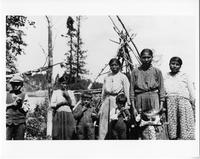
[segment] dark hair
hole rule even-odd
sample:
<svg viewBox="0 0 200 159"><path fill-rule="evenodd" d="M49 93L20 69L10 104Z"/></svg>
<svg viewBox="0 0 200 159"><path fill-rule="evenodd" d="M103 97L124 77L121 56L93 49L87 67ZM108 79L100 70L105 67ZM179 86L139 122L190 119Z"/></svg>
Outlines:
<svg viewBox="0 0 200 159"><path fill-rule="evenodd" d="M113 64L112 63L116 62L121 68L121 64L120 61L116 58L112 58L109 62L109 66Z"/></svg>
<svg viewBox="0 0 200 159"><path fill-rule="evenodd" d="M116 103L121 103L125 104L127 101L127 96L126 98L125 94L121 94L117 95L116 99Z"/></svg>
<svg viewBox="0 0 200 159"><path fill-rule="evenodd" d="M140 57L144 55L145 51L146 52L151 56L153 57L153 51L150 49L146 49L148 48L144 49L143 49L140 54Z"/></svg>
<svg viewBox="0 0 200 159"><path fill-rule="evenodd" d="M183 63L181 58L179 57L173 57L171 58L169 63L173 62L171 61L177 61L181 66L182 64Z"/></svg>

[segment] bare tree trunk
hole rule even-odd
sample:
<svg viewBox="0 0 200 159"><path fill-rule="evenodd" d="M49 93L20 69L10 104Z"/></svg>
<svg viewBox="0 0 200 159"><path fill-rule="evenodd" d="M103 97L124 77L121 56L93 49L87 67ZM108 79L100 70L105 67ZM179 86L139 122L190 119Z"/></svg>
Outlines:
<svg viewBox="0 0 200 159"><path fill-rule="evenodd" d="M50 106L51 96L53 91L52 76L53 60L53 56L52 39L52 25L49 17L47 15L46 17L48 24L48 65L49 69L47 71L48 88L48 98L49 108ZM50 138L52 137L52 117L53 113L52 109L48 109L47 116L47 137Z"/></svg>

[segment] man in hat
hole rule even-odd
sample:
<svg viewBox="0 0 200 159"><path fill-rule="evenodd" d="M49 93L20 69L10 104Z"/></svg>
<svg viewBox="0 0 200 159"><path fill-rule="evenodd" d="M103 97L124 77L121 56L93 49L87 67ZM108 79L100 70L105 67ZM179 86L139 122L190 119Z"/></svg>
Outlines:
<svg viewBox="0 0 200 159"><path fill-rule="evenodd" d="M74 117L77 121L77 133L78 139L83 140L87 139L90 140L94 140L95 138L95 131L94 122L97 118L97 114L94 107L91 105L92 99L92 94L88 92L84 92L81 96L81 102L75 109L73 113L74 115Z"/></svg>
<svg viewBox="0 0 200 159"><path fill-rule="evenodd" d="M28 97L23 91L22 93L23 81L24 81L22 77L19 75L14 75L16 76L12 77L10 81L9 81L11 85L11 89L8 93L7 91L6 106L6 139L9 140L24 140L25 129L26 125L25 126L26 120L26 115L30 107L28 103Z"/></svg>

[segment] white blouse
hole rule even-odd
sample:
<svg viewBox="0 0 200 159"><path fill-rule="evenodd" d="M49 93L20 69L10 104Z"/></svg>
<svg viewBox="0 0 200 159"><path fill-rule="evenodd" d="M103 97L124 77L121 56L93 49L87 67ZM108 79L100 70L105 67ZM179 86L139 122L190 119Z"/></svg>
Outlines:
<svg viewBox="0 0 200 159"><path fill-rule="evenodd" d="M189 99L194 99L194 89L191 82L189 80L187 74L186 74L182 72L178 72L176 75L172 76L168 72L164 77L164 84L167 95L168 96L174 95L178 95Z"/></svg>
<svg viewBox="0 0 200 159"><path fill-rule="evenodd" d="M115 94L123 93L125 94L127 98L127 101L128 105L130 103L129 96L130 83L129 83L128 79L125 74L124 74L120 72L117 72L119 73L113 75L112 73L111 73L107 75L109 76L105 77L104 82L102 93L102 97L104 101L105 96L110 93L115 93L113 94L117 93Z"/></svg>
<svg viewBox="0 0 200 159"><path fill-rule="evenodd" d="M66 100L63 95L63 91L61 90L54 90L51 98L51 102L50 103L51 107L56 107L57 104L61 102L65 102ZM62 111L71 112L71 110L69 106L67 105L65 105L60 107L56 110L59 112Z"/></svg>

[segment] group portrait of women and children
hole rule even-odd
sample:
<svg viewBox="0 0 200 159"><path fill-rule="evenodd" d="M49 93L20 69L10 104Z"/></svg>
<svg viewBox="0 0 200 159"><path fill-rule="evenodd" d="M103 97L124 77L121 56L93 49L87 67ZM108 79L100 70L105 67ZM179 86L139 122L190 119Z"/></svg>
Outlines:
<svg viewBox="0 0 200 159"><path fill-rule="evenodd" d="M60 80L60 85L58 89L53 91L52 97L49 105L49 109L53 110L52 129L52 139L55 140L158 140L195 140L195 97L193 87L186 74L181 71L181 67L184 63L180 57L171 57L169 64L169 72L164 76L160 70L152 65L153 53L151 49L143 49L140 54L141 65L133 69L130 77L126 76L122 71L120 59L112 58L109 62L110 71L104 79L101 96L101 104L98 111L92 103L93 95L90 91L84 91L81 95L81 100L75 107L65 86L64 81ZM26 116L29 109L28 96L22 90L24 80L20 75L16 75L10 79L11 90L7 92L6 105L6 140L24 140L26 128Z"/></svg>

